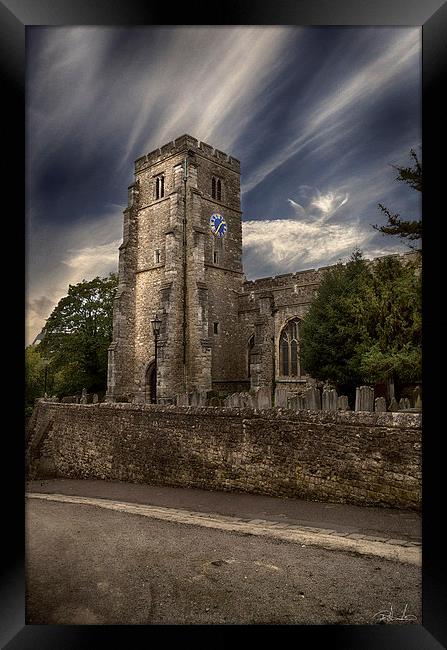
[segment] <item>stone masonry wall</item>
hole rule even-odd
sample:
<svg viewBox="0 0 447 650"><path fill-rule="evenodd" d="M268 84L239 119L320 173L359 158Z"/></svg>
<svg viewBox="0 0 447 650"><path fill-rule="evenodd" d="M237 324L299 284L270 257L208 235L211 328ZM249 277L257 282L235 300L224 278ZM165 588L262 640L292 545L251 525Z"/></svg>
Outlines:
<svg viewBox="0 0 447 650"><path fill-rule="evenodd" d="M218 490L229 490L323 501L420 509L421 485L421 415L413 413L379 413L292 411L284 409L266 409L206 408L127 404L63 404L39 402L28 435L28 451L29 475L114 480Z"/></svg>

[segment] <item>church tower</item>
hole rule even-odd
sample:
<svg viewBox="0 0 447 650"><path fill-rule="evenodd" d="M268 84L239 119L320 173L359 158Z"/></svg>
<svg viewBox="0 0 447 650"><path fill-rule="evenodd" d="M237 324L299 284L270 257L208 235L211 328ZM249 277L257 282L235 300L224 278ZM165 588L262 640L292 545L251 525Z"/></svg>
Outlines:
<svg viewBox="0 0 447 650"><path fill-rule="evenodd" d="M119 250L119 284L114 306L113 341L109 349L107 400L114 401L152 402L171 403L177 395L187 392L212 390L213 382L231 381L231 357L237 344L238 298L243 286L240 193L240 164L238 160L188 135L184 135L135 161L135 182L129 187L127 207L124 212L123 242ZM156 354L152 322L156 315L161 322Z"/></svg>

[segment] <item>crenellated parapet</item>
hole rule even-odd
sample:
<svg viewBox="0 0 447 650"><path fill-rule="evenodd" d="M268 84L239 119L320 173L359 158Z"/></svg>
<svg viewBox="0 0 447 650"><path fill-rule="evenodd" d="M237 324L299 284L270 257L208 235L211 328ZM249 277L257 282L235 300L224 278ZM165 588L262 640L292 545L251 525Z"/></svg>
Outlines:
<svg viewBox="0 0 447 650"><path fill-rule="evenodd" d="M193 152L210 160L213 160L226 167L232 169L236 172L240 173L240 161L237 159L203 142L202 142L191 136L186 134L158 148L139 158L135 162L135 172L137 173L176 154L188 151Z"/></svg>

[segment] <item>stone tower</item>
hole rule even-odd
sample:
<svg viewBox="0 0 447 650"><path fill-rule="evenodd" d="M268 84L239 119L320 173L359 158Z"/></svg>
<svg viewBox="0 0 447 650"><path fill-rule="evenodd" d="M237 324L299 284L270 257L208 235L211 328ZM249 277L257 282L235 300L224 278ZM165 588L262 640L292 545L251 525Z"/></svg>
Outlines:
<svg viewBox="0 0 447 650"><path fill-rule="evenodd" d="M237 342L238 298L243 286L240 193L240 162L187 134L138 159L135 163L135 181L128 189L128 206L124 212L123 242L119 250L119 284L114 306L113 341L109 349L108 386L107 397L109 401L124 401L153 402L155 381L157 401L170 403L178 395L186 392L211 390L214 382L231 380L231 356ZM218 237L211 231L210 218L213 213L223 215L227 228L224 237ZM151 322L156 314L162 322L157 348L157 377L154 372L155 346Z"/></svg>

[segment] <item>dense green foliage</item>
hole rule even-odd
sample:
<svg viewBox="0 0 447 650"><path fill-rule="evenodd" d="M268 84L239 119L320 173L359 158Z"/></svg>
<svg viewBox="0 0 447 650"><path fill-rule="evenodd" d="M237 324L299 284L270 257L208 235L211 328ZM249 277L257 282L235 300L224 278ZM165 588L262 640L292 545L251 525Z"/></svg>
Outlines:
<svg viewBox="0 0 447 650"><path fill-rule="evenodd" d="M45 362L41 355L37 346L28 346L25 350L25 384L26 382L25 398L26 414L29 416L36 398L44 396L45 386Z"/></svg>
<svg viewBox="0 0 447 650"><path fill-rule="evenodd" d="M396 235L407 240L412 241L421 239L422 235L422 223L420 219L402 219L398 213L392 214L383 204L379 203L379 208L387 217L387 224L383 226L374 225L373 228L385 234ZM415 151L411 149L410 154L413 159L413 166L409 167L402 167L392 166L399 172L395 180L403 182L416 191L422 192L422 166Z"/></svg>
<svg viewBox="0 0 447 650"><path fill-rule="evenodd" d="M79 392L85 387L89 393L105 390L107 378L107 351L112 339L113 300L116 292L117 282L116 273L104 278L97 277L92 280L69 286L68 295L61 299L46 322L43 332L43 339L38 348L39 355L49 361L48 372L51 383L51 393L60 396Z"/></svg>
<svg viewBox="0 0 447 650"><path fill-rule="evenodd" d="M335 384L337 388L351 395L356 386L366 383L379 383L391 378L403 382L419 381L421 377L421 279L417 260L404 261L396 257L383 257L371 264L365 261L357 250L346 265L340 263L327 271L301 327L301 357L302 365L310 375L317 379Z"/></svg>

